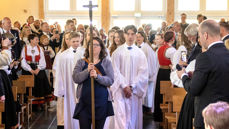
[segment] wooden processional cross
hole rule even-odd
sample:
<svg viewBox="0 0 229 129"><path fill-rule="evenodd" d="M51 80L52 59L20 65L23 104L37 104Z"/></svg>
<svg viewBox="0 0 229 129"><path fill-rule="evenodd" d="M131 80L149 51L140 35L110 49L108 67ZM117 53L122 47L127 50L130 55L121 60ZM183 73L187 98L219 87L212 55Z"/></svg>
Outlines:
<svg viewBox="0 0 229 129"><path fill-rule="evenodd" d="M91 0L89 1L89 5L85 5L82 7L86 7L89 8L90 25L90 53L89 51L90 57L90 63L93 63L93 33L92 18L92 10L94 7L98 7L98 5L93 5ZM94 79L95 78L91 77L91 107L92 113L91 111L92 117L92 129L95 129L95 102L94 87Z"/></svg>

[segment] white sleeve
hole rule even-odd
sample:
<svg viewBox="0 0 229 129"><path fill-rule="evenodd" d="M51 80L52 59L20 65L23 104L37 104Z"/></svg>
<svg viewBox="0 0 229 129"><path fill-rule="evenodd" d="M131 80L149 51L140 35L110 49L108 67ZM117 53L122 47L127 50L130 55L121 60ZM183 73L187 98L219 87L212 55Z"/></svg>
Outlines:
<svg viewBox="0 0 229 129"><path fill-rule="evenodd" d="M174 55L176 51L177 50L173 47L171 47L167 49L165 53L165 56L171 60L172 64L174 63L172 62L173 60Z"/></svg>
<svg viewBox="0 0 229 129"><path fill-rule="evenodd" d="M11 52L10 51L5 49L6 50L1 51L0 54L0 66L10 65L11 56Z"/></svg>
<svg viewBox="0 0 229 129"><path fill-rule="evenodd" d="M40 53L40 58L39 62L38 69L43 70L46 68L46 63L44 55L44 51L43 53L41 46L40 49L41 50Z"/></svg>
<svg viewBox="0 0 229 129"><path fill-rule="evenodd" d="M133 84L130 85L133 87L133 93L137 95L140 98L144 97L145 93L146 93L148 81L148 76L146 75L149 75L148 70L147 60L145 55L144 55L142 51L142 54L138 53L141 55L138 61L139 61L138 67L134 70L137 70L138 71L136 79L135 79Z"/></svg>
<svg viewBox="0 0 229 129"><path fill-rule="evenodd" d="M114 72L114 79L116 83L116 84L114 87L112 84L112 89L116 91L120 86L123 88L125 88L127 86L127 82L124 76L121 74L120 69L121 66L119 65L121 64L120 59L120 55L118 54L121 54L117 51L113 53L111 58L112 62L112 64Z"/></svg>
<svg viewBox="0 0 229 129"><path fill-rule="evenodd" d="M27 64L25 57L25 46L22 50L21 55L22 60L21 61L21 67L26 71L31 71L32 70L29 64Z"/></svg>

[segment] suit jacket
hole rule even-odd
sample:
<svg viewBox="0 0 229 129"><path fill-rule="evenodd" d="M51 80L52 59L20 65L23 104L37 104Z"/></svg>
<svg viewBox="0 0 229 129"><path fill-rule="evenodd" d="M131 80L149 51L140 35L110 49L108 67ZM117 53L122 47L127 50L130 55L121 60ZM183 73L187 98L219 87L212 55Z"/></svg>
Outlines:
<svg viewBox="0 0 229 129"><path fill-rule="evenodd" d="M188 58L188 63L187 61L188 65L192 60L196 59L197 56L202 52L201 47L198 42L197 44L192 50L189 57Z"/></svg>
<svg viewBox="0 0 229 129"><path fill-rule="evenodd" d="M194 96L196 96L196 102L197 100L196 108L194 126L197 127L204 127L204 123L202 115L202 112L205 107L211 103L214 103L218 101L224 101L229 102L229 92L228 94L229 88L229 51L228 51L223 43L219 43L212 46L205 52L200 54L199 55L196 60L196 64L195 69L191 80L187 75L183 76L182 80L185 90L190 93Z"/></svg>
<svg viewBox="0 0 229 129"><path fill-rule="evenodd" d="M229 39L229 34L221 40L223 40L223 42L224 42Z"/></svg>

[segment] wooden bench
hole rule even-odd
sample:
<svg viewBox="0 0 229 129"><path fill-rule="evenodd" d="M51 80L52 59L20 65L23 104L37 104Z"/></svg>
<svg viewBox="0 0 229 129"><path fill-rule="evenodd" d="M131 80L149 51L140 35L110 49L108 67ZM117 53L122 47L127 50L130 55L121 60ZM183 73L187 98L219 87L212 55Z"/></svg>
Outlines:
<svg viewBox="0 0 229 129"><path fill-rule="evenodd" d="M33 95L32 94L32 89L34 86L34 76L32 75L23 75L19 76L19 77L18 81L25 81L25 87L29 89L28 98L28 102L26 104L26 109L27 123L29 126L29 121L32 117L32 102L34 99Z"/></svg>
<svg viewBox="0 0 229 129"><path fill-rule="evenodd" d="M170 99L172 98L167 97L167 96L171 90L172 86L172 83L169 81L160 81L160 94L164 95L163 96L163 101L161 105L160 103L160 107L162 111L163 115L163 122L159 124L164 127L162 128L166 129L168 128L167 126L167 122L165 118L165 113L171 112L172 110L172 106L170 102Z"/></svg>
<svg viewBox="0 0 229 129"><path fill-rule="evenodd" d="M17 87L17 96L20 98L18 98L20 105L21 103L21 109L19 113L18 111L18 119L19 125L19 129L23 127L25 120L25 114L27 106L26 102L25 104L24 101L24 95L26 94L26 90L25 81L17 80L15 81L13 81L13 87Z"/></svg>
<svg viewBox="0 0 229 129"><path fill-rule="evenodd" d="M165 118L167 119L168 123L168 127L170 128L174 128L174 126L176 126L179 116L179 115L181 108L181 107L183 103L184 98L186 94L186 91L182 88L172 88L171 91L172 97L171 95L172 101L172 113L169 113L165 114Z"/></svg>
<svg viewBox="0 0 229 129"><path fill-rule="evenodd" d="M5 129L5 125L3 124L2 123L2 112L5 112L5 107L4 102L0 102L0 129Z"/></svg>

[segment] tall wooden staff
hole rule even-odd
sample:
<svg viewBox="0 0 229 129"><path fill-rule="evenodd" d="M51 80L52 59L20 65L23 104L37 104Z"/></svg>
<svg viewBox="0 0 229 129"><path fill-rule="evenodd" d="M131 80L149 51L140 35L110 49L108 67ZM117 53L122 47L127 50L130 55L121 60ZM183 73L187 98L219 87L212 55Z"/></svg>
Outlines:
<svg viewBox="0 0 229 129"><path fill-rule="evenodd" d="M89 8L90 25L90 56L89 54L90 58L90 63L91 63L95 62L93 60L93 33L92 18L92 8L97 7L99 6L97 5L93 5L91 0L89 1L89 5L85 5L82 7L86 7ZM93 129L95 129L95 100L94 95L95 97L94 92L94 79L95 78L91 77L91 107L92 113L91 111L92 117L92 125Z"/></svg>

